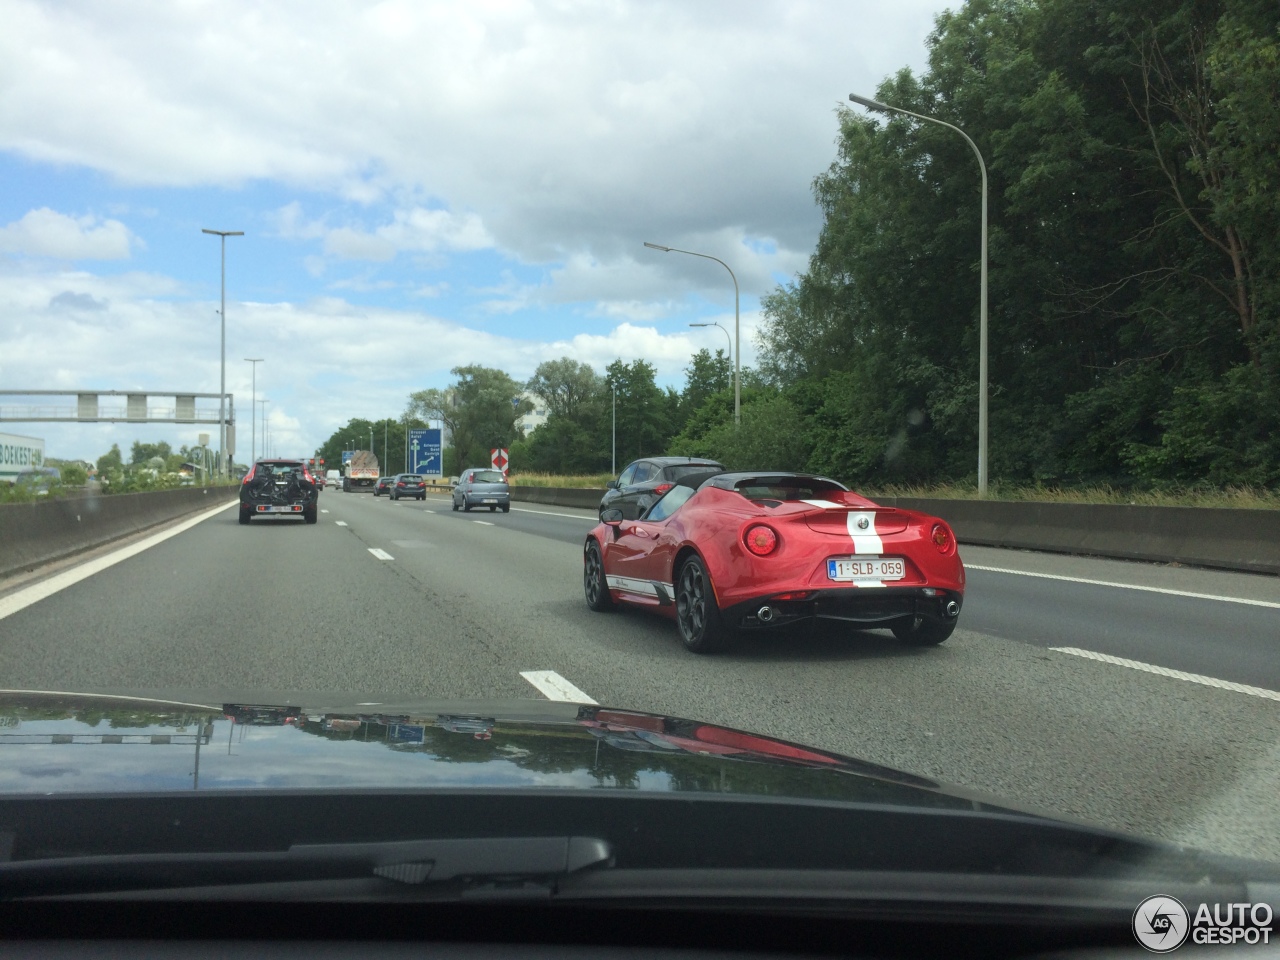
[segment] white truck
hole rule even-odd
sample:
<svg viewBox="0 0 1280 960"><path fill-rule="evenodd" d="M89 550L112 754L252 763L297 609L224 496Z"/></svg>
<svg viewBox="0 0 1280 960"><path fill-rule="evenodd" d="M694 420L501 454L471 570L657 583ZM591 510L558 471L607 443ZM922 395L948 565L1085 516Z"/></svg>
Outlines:
<svg viewBox="0 0 1280 960"><path fill-rule="evenodd" d="M380 477L378 460L372 451L355 451L350 459L344 466L342 486L344 492L362 489L372 490Z"/></svg>

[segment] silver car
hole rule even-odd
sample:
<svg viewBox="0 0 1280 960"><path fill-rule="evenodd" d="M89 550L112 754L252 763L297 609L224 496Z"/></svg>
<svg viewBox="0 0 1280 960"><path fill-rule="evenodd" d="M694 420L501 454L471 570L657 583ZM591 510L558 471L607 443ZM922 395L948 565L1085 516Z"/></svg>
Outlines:
<svg viewBox="0 0 1280 960"><path fill-rule="evenodd" d="M504 513L510 511L510 489L506 479L501 471L489 467L464 469L452 492L452 506L455 511L460 510L469 511L474 507L488 507L491 512L501 508Z"/></svg>

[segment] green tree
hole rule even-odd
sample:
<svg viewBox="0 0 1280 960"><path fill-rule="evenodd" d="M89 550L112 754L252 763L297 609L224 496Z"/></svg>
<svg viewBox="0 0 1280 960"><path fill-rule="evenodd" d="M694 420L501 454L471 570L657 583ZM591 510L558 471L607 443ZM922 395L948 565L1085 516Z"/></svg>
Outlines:
<svg viewBox="0 0 1280 960"><path fill-rule="evenodd" d="M172 453L171 447L167 442L161 441L157 443L144 443L135 440L132 446L130 462L131 465L141 465L157 457L163 460L168 458Z"/></svg>
<svg viewBox="0 0 1280 960"><path fill-rule="evenodd" d="M526 388L546 401L549 416L564 417L576 421L584 406L598 400L604 387L604 381L589 364L565 357L558 360L545 361L538 366L534 374L526 384Z"/></svg>
<svg viewBox="0 0 1280 960"><path fill-rule="evenodd" d="M124 466L122 454L117 443L113 444L110 451L97 459L97 471L100 477L112 473L120 473Z"/></svg>
<svg viewBox="0 0 1280 960"><path fill-rule="evenodd" d="M692 358L685 370L686 380L680 399L680 418L682 426L713 394L732 388L732 361L725 351L717 350L713 356L707 349L700 349Z"/></svg>
<svg viewBox="0 0 1280 960"><path fill-rule="evenodd" d="M456 367L450 372L457 378L451 387L443 390L433 388L416 392L410 395L407 415L443 422L455 462L445 465L454 474L465 467L489 463L491 448L509 448L522 434L516 422L519 417L534 408L530 401L518 399L523 387L503 371L478 365Z"/></svg>

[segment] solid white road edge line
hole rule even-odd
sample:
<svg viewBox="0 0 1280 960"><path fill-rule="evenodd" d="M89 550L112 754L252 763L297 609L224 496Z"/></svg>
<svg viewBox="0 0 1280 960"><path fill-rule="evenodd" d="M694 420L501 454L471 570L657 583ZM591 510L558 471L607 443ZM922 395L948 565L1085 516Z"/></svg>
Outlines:
<svg viewBox="0 0 1280 960"><path fill-rule="evenodd" d="M473 520L472 522L477 524L484 525L494 526L494 523L486 521L478 520Z"/></svg>
<svg viewBox="0 0 1280 960"><path fill-rule="evenodd" d="M526 508L520 508L512 506L512 510L518 512L580 520L594 524L601 522L596 518L587 516L573 515L541 510L533 510Z"/></svg>
<svg viewBox="0 0 1280 960"><path fill-rule="evenodd" d="M1276 609L1280 609L1280 602L1207 594L1141 585L1130 584L1003 568L966 564L964 569L1056 580L1098 586L1141 591L1197 599L1234 603Z"/></svg>
<svg viewBox="0 0 1280 960"><path fill-rule="evenodd" d="M1158 675L1272 700L1280 701L1280 692L1218 679L1163 667L1077 648L1065 647L1051 647L1053 651L1138 670Z"/></svg>
<svg viewBox="0 0 1280 960"><path fill-rule="evenodd" d="M368 548L368 551L375 557L381 560L394 560L394 557L379 548Z"/></svg>
<svg viewBox="0 0 1280 960"><path fill-rule="evenodd" d="M151 704L159 703L218 711L219 707L214 705L200 704L147 697L111 694L96 694L92 694L94 699L108 699ZM85 697L84 692L25 689L0 689L0 694L34 694L39 695Z"/></svg>
<svg viewBox="0 0 1280 960"><path fill-rule="evenodd" d="M207 510L166 530L65 571L0 599L0 620L93 575L149 549L168 539L186 531L216 514L239 504L238 499Z"/></svg>
<svg viewBox="0 0 1280 960"><path fill-rule="evenodd" d="M536 688L548 699L554 701L595 705L597 702L567 680L554 671L522 671L520 675Z"/></svg>

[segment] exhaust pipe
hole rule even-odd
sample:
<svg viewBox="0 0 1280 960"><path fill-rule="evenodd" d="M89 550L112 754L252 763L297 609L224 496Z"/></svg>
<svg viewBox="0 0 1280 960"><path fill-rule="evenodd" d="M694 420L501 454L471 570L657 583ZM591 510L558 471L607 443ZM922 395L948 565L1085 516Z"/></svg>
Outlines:
<svg viewBox="0 0 1280 960"><path fill-rule="evenodd" d="M767 605L760 607L757 613L757 618L762 623L768 623L772 621L775 614L773 608Z"/></svg>
<svg viewBox="0 0 1280 960"><path fill-rule="evenodd" d="M959 610L959 605L955 600L951 600L946 604L945 609L946 616L949 618L954 618L958 616Z"/></svg>

